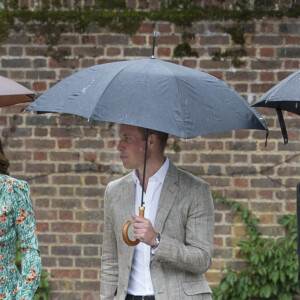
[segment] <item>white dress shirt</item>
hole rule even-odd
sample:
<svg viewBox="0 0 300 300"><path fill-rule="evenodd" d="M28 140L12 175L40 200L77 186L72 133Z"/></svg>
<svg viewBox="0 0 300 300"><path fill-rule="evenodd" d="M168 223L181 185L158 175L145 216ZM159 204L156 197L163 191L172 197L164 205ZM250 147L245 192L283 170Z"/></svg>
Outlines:
<svg viewBox="0 0 300 300"><path fill-rule="evenodd" d="M128 294L137 295L154 295L154 291L151 278L150 269L150 256L151 246L141 242L135 247L133 257L131 272L127 292ZM146 192L144 195L144 206L145 208L144 217L150 220L153 228L155 221L158 205L163 183L169 166L169 159L166 157L165 161L161 168L151 177L149 179ZM135 183L135 214L139 215L139 206L141 206L141 198L142 188L135 171L133 174L133 179Z"/></svg>

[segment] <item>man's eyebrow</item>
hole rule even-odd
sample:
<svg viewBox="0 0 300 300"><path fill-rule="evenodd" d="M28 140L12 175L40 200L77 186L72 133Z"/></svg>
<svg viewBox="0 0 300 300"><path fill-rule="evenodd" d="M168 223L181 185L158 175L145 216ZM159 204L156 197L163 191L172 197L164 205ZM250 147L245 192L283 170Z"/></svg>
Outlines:
<svg viewBox="0 0 300 300"><path fill-rule="evenodd" d="M130 134L124 133L119 136L126 137L130 137Z"/></svg>

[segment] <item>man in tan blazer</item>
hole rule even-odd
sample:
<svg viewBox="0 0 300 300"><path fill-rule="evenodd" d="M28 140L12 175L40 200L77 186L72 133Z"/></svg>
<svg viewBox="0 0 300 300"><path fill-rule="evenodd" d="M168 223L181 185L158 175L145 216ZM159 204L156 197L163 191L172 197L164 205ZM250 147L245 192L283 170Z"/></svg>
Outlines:
<svg viewBox="0 0 300 300"><path fill-rule="evenodd" d="M149 131L144 191L146 211L148 205L154 208L148 213L150 218L137 216L138 199L137 195L141 189L146 138L143 129L127 125L120 125L120 140L118 148L122 162L125 168L135 170L129 174L108 184L105 194L104 205L105 214L102 253L100 294L100 300L180 300L184 299L205 300L211 300L211 291L203 275L210 268L213 249L214 215L213 208L213 202L209 185L199 178L177 168L163 155L167 137L156 131ZM138 238L141 242L138 246L132 247L125 244L122 235L122 228L124 224L132 215L134 222L130 235L131 239Z"/></svg>

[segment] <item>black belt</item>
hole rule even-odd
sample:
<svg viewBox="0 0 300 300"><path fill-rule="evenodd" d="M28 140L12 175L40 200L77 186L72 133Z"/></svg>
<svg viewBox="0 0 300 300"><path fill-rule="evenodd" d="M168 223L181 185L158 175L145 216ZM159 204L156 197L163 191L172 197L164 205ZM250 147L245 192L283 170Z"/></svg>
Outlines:
<svg viewBox="0 0 300 300"><path fill-rule="evenodd" d="M124 299L127 300L155 300L155 299L154 295L138 296L127 294L126 298Z"/></svg>

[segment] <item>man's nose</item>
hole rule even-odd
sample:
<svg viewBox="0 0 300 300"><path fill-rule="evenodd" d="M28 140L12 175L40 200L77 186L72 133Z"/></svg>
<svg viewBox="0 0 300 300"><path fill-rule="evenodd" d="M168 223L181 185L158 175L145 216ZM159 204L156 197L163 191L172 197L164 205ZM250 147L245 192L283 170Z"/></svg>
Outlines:
<svg viewBox="0 0 300 300"><path fill-rule="evenodd" d="M117 150L120 151L121 151L122 147L123 147L122 140L119 140L117 146Z"/></svg>

